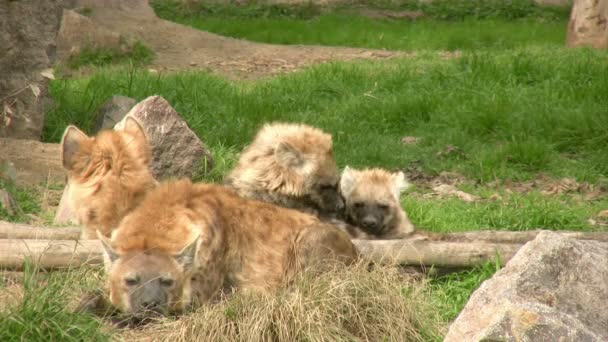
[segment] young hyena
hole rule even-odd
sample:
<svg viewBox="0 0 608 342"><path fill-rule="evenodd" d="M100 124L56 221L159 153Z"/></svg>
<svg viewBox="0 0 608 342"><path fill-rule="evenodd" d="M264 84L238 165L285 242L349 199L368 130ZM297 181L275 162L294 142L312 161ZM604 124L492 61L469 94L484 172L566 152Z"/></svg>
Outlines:
<svg viewBox="0 0 608 342"><path fill-rule="evenodd" d="M148 194L141 204L125 217L109 239L101 237L104 248L109 305L135 317L144 316L148 313L164 313L179 312L189 307L206 303L225 287L233 287L243 290L268 290L285 284L298 272L310 266L326 265L333 260L348 263L357 261L358 253L347 234L334 226L323 224L313 216L297 211L254 200L244 199L225 186L208 184L192 184L188 179L164 183Z"/></svg>
<svg viewBox="0 0 608 342"><path fill-rule="evenodd" d="M333 155L332 137L321 130L304 124L274 123L264 125L257 134L252 143L244 149L235 168L227 175L225 184L231 187L242 197L264 201L288 208L292 208L318 215L332 215L343 210L343 202L338 190L339 175Z"/></svg>
<svg viewBox="0 0 608 342"><path fill-rule="evenodd" d="M63 135L61 143L61 159L68 178L68 193L71 207L75 209L79 223L83 226L82 239L97 239L96 231L100 231L102 235L109 236L112 229L116 227L121 219L139 203L147 192L157 185L149 169L150 152L144 131L134 117L126 117L123 130L103 130L93 137L89 137L75 126L68 126Z"/></svg>
<svg viewBox="0 0 608 342"><path fill-rule="evenodd" d="M344 170L340 182L340 189L345 201L345 217L347 222L353 226L346 228L353 238L373 238L396 239L406 237L414 233L415 228L400 205L400 193L409 186L402 172L392 173L378 168L359 170L352 169L347 166Z"/></svg>

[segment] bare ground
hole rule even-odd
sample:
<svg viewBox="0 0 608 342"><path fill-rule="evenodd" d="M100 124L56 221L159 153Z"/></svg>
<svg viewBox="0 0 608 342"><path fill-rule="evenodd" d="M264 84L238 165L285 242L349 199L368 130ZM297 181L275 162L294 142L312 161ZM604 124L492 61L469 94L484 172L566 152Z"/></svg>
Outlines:
<svg viewBox="0 0 608 342"><path fill-rule="evenodd" d="M292 45L275 45L251 42L222 36L198 30L158 18L146 0L137 0L126 2L115 0L80 0L79 5L91 8L91 18L94 22L131 39L138 39L155 52L155 59L150 67L158 71L172 71L206 69L233 79L252 79L289 72L317 63L322 63L334 60L348 61L359 59L384 59L409 55L403 52L337 47ZM451 54L442 53L447 58Z"/></svg>

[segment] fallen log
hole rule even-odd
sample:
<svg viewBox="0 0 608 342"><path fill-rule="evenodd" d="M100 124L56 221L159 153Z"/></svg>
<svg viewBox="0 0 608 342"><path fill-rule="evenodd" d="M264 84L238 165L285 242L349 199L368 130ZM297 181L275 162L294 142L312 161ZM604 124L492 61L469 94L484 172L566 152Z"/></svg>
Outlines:
<svg viewBox="0 0 608 342"><path fill-rule="evenodd" d="M76 227L59 227L55 228L51 227L44 227L13 223L4 221L0 221L0 239L33 239L56 240L79 240L81 228Z"/></svg>
<svg viewBox="0 0 608 342"><path fill-rule="evenodd" d="M442 268L469 267L488 261L495 260L496 255L500 255L502 262L507 262L522 245L507 244L463 243L427 241L421 240L416 241L398 240L354 240L354 244L358 247L362 255L380 262L385 261L408 265L429 267L434 266ZM21 269L26 260L45 269L51 269L73 267L89 264L99 264L103 262L101 242L94 240L46 240L0 239L0 269Z"/></svg>
<svg viewBox="0 0 608 342"><path fill-rule="evenodd" d="M374 260L415 266L420 265L427 267L434 266L442 268L449 268L470 267L482 264L489 261L494 261L498 255L502 265L512 258L522 245L518 244L504 244L476 242L451 242L420 240L416 241L400 240L353 240L361 254Z"/></svg>
<svg viewBox="0 0 608 342"><path fill-rule="evenodd" d="M431 233L428 235L429 239L437 241L468 242L508 243L523 244L534 239L541 230L517 231L502 231L489 230L485 231L472 231L448 233ZM608 232L586 232L564 231L554 231L566 237L581 240L591 240L608 242ZM426 232L420 232L420 235L425 236Z"/></svg>
<svg viewBox="0 0 608 342"><path fill-rule="evenodd" d="M505 231L486 230L482 231L470 231L450 233L435 233L420 231L414 235L413 239L426 238L433 241L470 242L509 243L523 244L534 239L541 230L517 231ZM80 228L76 227L44 227L12 223L4 221L0 221L0 239L38 239L61 240L78 240L80 236ZM603 241L608 242L608 232L590 232L556 231L565 236L574 239Z"/></svg>
<svg viewBox="0 0 608 342"><path fill-rule="evenodd" d="M0 269L12 269L17 270L22 269L25 261L44 269L49 269L77 267L87 264L91 265L103 263L103 259L100 242L96 240L83 240L79 241L71 240L34 240L12 239L0 239Z"/></svg>

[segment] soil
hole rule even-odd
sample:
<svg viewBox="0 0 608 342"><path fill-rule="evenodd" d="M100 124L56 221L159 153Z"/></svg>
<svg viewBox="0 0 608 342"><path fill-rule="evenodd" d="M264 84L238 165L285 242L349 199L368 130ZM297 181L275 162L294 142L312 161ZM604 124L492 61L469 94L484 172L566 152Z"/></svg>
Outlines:
<svg viewBox="0 0 608 342"><path fill-rule="evenodd" d="M146 0L123 2L115 0L82 0L78 3L91 9L90 17L94 22L131 39L138 39L155 52L155 58L150 67L158 72L202 69L211 71L233 79L254 79L293 71L317 63L325 63L333 60L382 59L409 55L402 52L353 48L300 45L275 45L253 42L220 36L215 34L198 30L158 18Z"/></svg>

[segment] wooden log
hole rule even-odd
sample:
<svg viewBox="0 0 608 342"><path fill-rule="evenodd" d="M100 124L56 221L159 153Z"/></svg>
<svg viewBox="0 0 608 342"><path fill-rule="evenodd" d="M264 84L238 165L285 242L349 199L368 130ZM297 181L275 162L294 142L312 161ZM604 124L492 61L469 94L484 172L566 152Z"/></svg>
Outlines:
<svg viewBox="0 0 608 342"><path fill-rule="evenodd" d="M385 261L398 263L403 265L447 267L470 267L488 261L493 261L498 252L504 262L508 261L522 245L507 244L463 243L427 241L387 240L354 240L354 244L358 247L363 255L380 262ZM94 240L39 240L5 239L0 241L0 268L7 269L20 269L26 260L36 264L43 268L48 269L75 267L87 264L99 264L103 262L101 242Z"/></svg>
<svg viewBox="0 0 608 342"><path fill-rule="evenodd" d="M22 224L18 224L4 221L0 221L0 239L33 239L56 240L77 240L80 236L80 228L76 227L59 227L55 228L49 227L42 227Z"/></svg>
<svg viewBox="0 0 608 342"><path fill-rule="evenodd" d="M35 240L13 239L0 239L0 269L21 269L26 261L30 262L44 269L50 269L76 267L87 264L91 265L103 263L102 247L99 241L95 240L83 240L79 241L69 240Z"/></svg>
<svg viewBox="0 0 608 342"><path fill-rule="evenodd" d="M423 237L428 234L428 238L432 240L439 241L466 242L508 243L523 244L534 239L541 230L519 231L495 231L490 230L486 231L473 231L449 233L432 233L420 232L419 234ZM554 231L566 237L581 240L592 240L608 242L608 232L585 232L563 231Z"/></svg>
<svg viewBox="0 0 608 342"><path fill-rule="evenodd" d="M455 267L470 267L490 261L494 261L497 255L500 256L502 265L512 258L522 245L518 244L504 244L432 241L424 240L413 241L403 240L353 240L354 243L363 255L375 260L392 262L404 265L423 265L427 267L433 266L450 268Z"/></svg>
<svg viewBox="0 0 608 342"><path fill-rule="evenodd" d="M482 231L470 231L451 233L435 233L420 231L412 237L414 239L425 238L436 241L469 242L513 243L522 244L534 239L541 230L517 231L503 231L486 230ZM41 227L0 221L0 239L38 239L61 240L78 240L80 237L80 228L76 227ZM588 232L558 231L557 232L567 237L577 239L603 241L608 242L608 232Z"/></svg>

